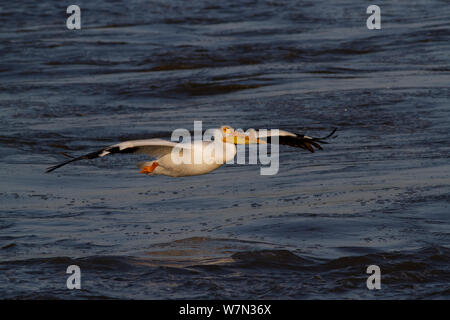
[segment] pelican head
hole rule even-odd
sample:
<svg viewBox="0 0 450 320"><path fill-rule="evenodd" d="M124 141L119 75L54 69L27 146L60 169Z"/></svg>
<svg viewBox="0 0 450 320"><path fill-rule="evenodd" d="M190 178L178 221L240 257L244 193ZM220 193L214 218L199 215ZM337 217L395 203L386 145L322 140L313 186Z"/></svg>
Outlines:
<svg viewBox="0 0 450 320"><path fill-rule="evenodd" d="M255 134L247 133L236 131L231 127L226 125L220 127L220 132L223 138L222 140L224 143L239 144L261 143L266 143L257 138Z"/></svg>

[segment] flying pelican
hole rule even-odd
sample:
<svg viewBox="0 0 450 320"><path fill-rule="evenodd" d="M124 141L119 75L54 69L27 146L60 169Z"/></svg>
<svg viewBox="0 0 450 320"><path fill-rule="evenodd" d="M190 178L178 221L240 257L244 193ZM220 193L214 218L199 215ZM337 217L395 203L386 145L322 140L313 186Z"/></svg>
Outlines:
<svg viewBox="0 0 450 320"><path fill-rule="evenodd" d="M159 139L152 139L125 141L79 157L73 157L65 153L61 154L72 159L47 168L46 172L49 173L67 164L84 159L93 159L111 154L123 154L132 153L149 155L157 160L146 162L142 162L137 164L143 174L152 175L163 175L175 177L189 176L205 174L213 171L234 158L237 152L236 144L249 144L253 143L262 144L270 143L274 140L278 140L279 144L305 149L313 153L315 149L323 150L319 143L327 144L324 140L332 136L336 130L335 128L329 135L319 138L314 138L301 134L297 134L282 130L270 130L257 132L253 131L245 133L236 131L229 126L222 126L221 128L213 130L215 140L187 143L181 143ZM174 150L178 150L179 154L186 153L188 161L178 161L173 156ZM194 161L196 150L199 150L201 156L199 161ZM274 139L276 134L277 139Z"/></svg>

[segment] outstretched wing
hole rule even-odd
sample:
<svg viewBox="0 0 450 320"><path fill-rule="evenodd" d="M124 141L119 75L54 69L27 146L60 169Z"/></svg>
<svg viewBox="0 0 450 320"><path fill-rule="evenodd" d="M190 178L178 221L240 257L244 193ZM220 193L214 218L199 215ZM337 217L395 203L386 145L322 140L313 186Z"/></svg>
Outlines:
<svg viewBox="0 0 450 320"><path fill-rule="evenodd" d="M257 133L257 137L261 139L265 139L267 143L272 143L274 139L272 138L276 136L279 144L286 145L299 148L302 148L311 152L315 152L315 148L321 150L323 149L319 143L326 144L329 142L323 141L329 138L337 131L336 127L330 134L324 137L317 138L308 136L301 134L297 134L282 130L278 130L278 134L274 133L274 130L268 130L265 132Z"/></svg>
<svg viewBox="0 0 450 320"><path fill-rule="evenodd" d="M182 147L179 143L164 140L160 139L148 139L144 140L139 140L127 141L107 147L103 149L78 157L72 157L66 154L63 155L73 158L72 159L50 167L46 171L47 173L51 172L63 166L76 161L86 159L93 159L111 154L124 153L131 153L146 154L152 157L158 158L168 153L170 153L175 146Z"/></svg>

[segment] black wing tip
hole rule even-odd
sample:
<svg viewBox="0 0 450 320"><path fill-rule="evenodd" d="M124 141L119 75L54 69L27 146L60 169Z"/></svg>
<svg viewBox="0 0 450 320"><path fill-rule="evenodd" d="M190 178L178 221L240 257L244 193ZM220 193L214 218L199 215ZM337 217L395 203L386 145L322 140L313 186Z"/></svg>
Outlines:
<svg viewBox="0 0 450 320"><path fill-rule="evenodd" d="M71 159L71 160L61 163L55 165L47 168L45 172L48 173L49 173L69 163L75 161L75 159Z"/></svg>
<svg viewBox="0 0 450 320"><path fill-rule="evenodd" d="M328 135L326 137L320 138L323 139L327 139L333 136L335 132L336 132L338 128L336 127L334 128L333 128L332 132Z"/></svg>
<svg viewBox="0 0 450 320"><path fill-rule="evenodd" d="M314 148L309 145L309 147L305 148L312 153L313 153L315 152Z"/></svg>
<svg viewBox="0 0 450 320"><path fill-rule="evenodd" d="M58 153L66 157L67 158L74 159L75 157L65 152L60 152Z"/></svg>
<svg viewBox="0 0 450 320"><path fill-rule="evenodd" d="M326 136L318 138L312 138L312 141L324 144L328 144L329 142L323 140L325 140L331 138L335 133L337 130L336 126L331 132L331 133Z"/></svg>
<svg viewBox="0 0 450 320"><path fill-rule="evenodd" d="M73 162L85 159L94 159L100 156L104 151L108 151L108 149L102 149L97 151L78 157L74 157L64 152L61 152L62 155L70 159L66 161L47 168L45 173L49 173L61 167Z"/></svg>
<svg viewBox="0 0 450 320"><path fill-rule="evenodd" d="M324 144L328 144L328 142L323 140L330 138L331 137L332 137L337 130L337 128L333 128L332 132L326 136L318 138L307 138L304 136L300 137L302 143L299 146L313 153L315 152L315 147L316 149L317 150L323 150L322 146L318 143Z"/></svg>
<svg viewBox="0 0 450 320"><path fill-rule="evenodd" d="M46 168L46 169L45 173L49 173L57 169L57 166L54 166L50 167Z"/></svg>
<svg viewBox="0 0 450 320"><path fill-rule="evenodd" d="M67 158L72 159L63 163L57 164L53 166L46 168L46 173L49 173L59 168L60 167L65 165L73 161L74 161L75 157L65 152L58 153L66 157Z"/></svg>
<svg viewBox="0 0 450 320"><path fill-rule="evenodd" d="M60 165L56 165L54 166L53 166L46 168L45 173L50 173L60 167Z"/></svg>
<svg viewBox="0 0 450 320"><path fill-rule="evenodd" d="M317 138L313 138L314 141L325 143L329 143L327 142L322 141L320 140L325 140L332 137L337 130L337 128L333 128L333 130L329 134L324 137Z"/></svg>

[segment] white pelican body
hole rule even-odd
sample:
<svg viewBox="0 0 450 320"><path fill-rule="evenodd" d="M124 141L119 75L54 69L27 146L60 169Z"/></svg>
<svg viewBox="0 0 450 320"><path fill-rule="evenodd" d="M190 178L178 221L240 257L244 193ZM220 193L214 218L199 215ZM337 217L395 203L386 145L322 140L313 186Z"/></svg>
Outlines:
<svg viewBox="0 0 450 320"><path fill-rule="evenodd" d="M214 130L214 140L209 142L201 141L195 141L191 143L180 143L159 139L152 139L125 141L76 158L63 153L72 159L48 168L46 172L50 172L56 169L72 162L84 159L92 159L116 153L137 153L149 155L157 160L138 163L138 167L142 170L139 172L149 175L164 175L174 177L178 177L208 174L234 158L237 152L235 144L244 144L257 143L262 144L271 143L274 136L266 133L259 134L254 131L250 133L244 133L238 132L228 126L223 126ZM323 143L328 143L322 140L327 138L333 134L335 130L329 135L323 138L313 138L303 135L299 135L285 131L277 130L277 138L279 138L279 143L301 148L314 152L313 146L318 149L322 149L318 142Z"/></svg>
<svg viewBox="0 0 450 320"><path fill-rule="evenodd" d="M197 142L188 145L178 144L174 143L177 147L182 148L184 152L188 151L187 161L177 161L173 159L177 155L173 155L172 152L166 154L159 158L155 161L138 163L139 168L149 175L164 175L176 177L199 175L208 173L218 168L235 157L237 150L235 145L230 143L224 143L215 141L207 142L203 141ZM159 164L151 172L145 172L145 168L154 166L155 162ZM201 154L196 163L195 159L196 154Z"/></svg>

